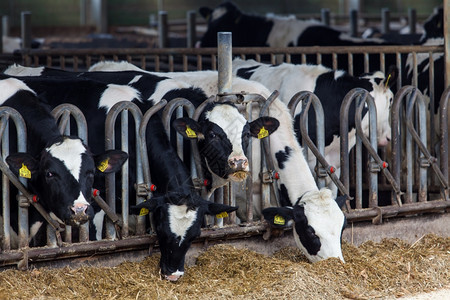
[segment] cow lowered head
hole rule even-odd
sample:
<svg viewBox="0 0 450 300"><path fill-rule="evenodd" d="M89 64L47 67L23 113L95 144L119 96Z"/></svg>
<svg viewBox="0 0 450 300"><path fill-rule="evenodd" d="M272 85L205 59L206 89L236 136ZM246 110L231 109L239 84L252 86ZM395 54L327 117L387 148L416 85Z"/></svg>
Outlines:
<svg viewBox="0 0 450 300"><path fill-rule="evenodd" d="M171 281L177 281L184 273L185 256L190 246L194 239L200 236L202 223L205 215L215 215L232 212L238 209L237 207L214 203L203 199L197 194L194 191L187 195L181 195L176 192L170 192L164 195L154 197L136 206L131 208L131 212L137 214L144 215L149 212L153 212L154 220L161 254L160 265L160 270L162 278Z"/></svg>
<svg viewBox="0 0 450 300"><path fill-rule="evenodd" d="M223 184L224 180L243 181L247 176L250 170L248 159L245 153L247 149L250 137L257 137L261 138L267 136L275 131L279 125L279 121L271 117L261 117L249 123L239 112L235 106L229 103L224 103L220 104L212 104L206 107L198 122L190 118L181 118L174 120L173 124L176 130L185 138L198 140L199 151L201 156L205 158L204 162L208 170L213 176L218 177L213 180L214 184L213 189Z"/></svg>
<svg viewBox="0 0 450 300"><path fill-rule="evenodd" d="M332 200L330 190L324 188L317 192L308 192L298 199L294 206L272 207L263 210L264 217L270 225L278 228L289 226L293 221L293 234L297 245L300 249L311 262L315 262L332 257L336 257L344 261L341 248L341 240L342 232L346 224L346 219L340 207L344 205L346 197L342 196L337 197L336 201Z"/></svg>
<svg viewBox="0 0 450 300"><path fill-rule="evenodd" d="M91 196L95 173L109 173L118 171L128 157L126 153L116 150L110 150L97 156L92 155L86 145L79 138L73 137L61 136L49 143L46 148L42 150L40 156L36 158L28 153L17 153L9 155L6 160L11 170L20 176L28 178L30 188L37 196L40 202L52 218L62 224L78 226L93 218L93 210L90 205L91 201Z"/></svg>

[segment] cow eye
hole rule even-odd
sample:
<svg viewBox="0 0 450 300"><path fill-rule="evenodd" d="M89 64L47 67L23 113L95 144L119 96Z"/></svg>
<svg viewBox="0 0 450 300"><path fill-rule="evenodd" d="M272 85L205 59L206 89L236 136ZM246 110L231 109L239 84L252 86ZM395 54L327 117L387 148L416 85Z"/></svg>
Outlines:
<svg viewBox="0 0 450 300"><path fill-rule="evenodd" d="M52 172L48 171L47 171L45 175L47 177L45 178L50 178L54 177L54 174Z"/></svg>
<svg viewBox="0 0 450 300"><path fill-rule="evenodd" d="M215 138L216 136L215 132L211 131L209 131L209 134L208 134L210 138Z"/></svg>

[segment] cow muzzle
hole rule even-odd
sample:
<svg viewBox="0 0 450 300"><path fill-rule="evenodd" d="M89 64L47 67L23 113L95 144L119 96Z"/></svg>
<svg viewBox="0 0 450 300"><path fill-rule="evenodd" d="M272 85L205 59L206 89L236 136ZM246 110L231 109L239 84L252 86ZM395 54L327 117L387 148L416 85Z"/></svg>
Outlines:
<svg viewBox="0 0 450 300"><path fill-rule="evenodd" d="M179 280L184 274L185 273L181 271L177 271L169 275L167 275L160 273L161 277L161 279L167 280L173 282L175 282Z"/></svg>
<svg viewBox="0 0 450 300"><path fill-rule="evenodd" d="M245 157L234 157L230 159L229 158L228 162L230 169L230 173L229 177L234 181L242 181L246 179L248 175L249 171L249 166L248 159Z"/></svg>
<svg viewBox="0 0 450 300"><path fill-rule="evenodd" d="M86 211L89 205L90 204L75 203L70 209L74 212L73 213L70 220L72 224L72 225L79 226L85 223L89 220L89 217Z"/></svg>

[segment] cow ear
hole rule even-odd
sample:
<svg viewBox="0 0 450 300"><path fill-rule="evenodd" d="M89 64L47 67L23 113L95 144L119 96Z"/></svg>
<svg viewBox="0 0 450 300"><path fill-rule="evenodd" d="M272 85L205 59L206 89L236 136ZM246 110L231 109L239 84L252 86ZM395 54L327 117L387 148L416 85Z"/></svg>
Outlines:
<svg viewBox="0 0 450 300"><path fill-rule="evenodd" d="M183 117L184 118L175 119L172 124L176 131L181 134L184 138L189 139L195 139L202 138L204 137L199 123L192 119Z"/></svg>
<svg viewBox="0 0 450 300"><path fill-rule="evenodd" d="M278 227L284 227L288 226L288 221L293 219L293 211L292 207L271 207L264 209L262 212L265 219L271 226Z"/></svg>
<svg viewBox="0 0 450 300"><path fill-rule="evenodd" d="M384 88L392 87L396 82L399 72L397 66L393 65L391 65L386 75L386 77L383 81L382 84L386 87Z"/></svg>
<svg viewBox="0 0 450 300"><path fill-rule="evenodd" d="M200 7L199 10L200 15L206 20L208 21L211 15L213 10L211 8L203 6L204 7Z"/></svg>
<svg viewBox="0 0 450 300"><path fill-rule="evenodd" d="M206 214L213 215L219 215L226 212L227 213L229 213L237 210L238 208L238 206L231 206L223 204L215 203L208 201Z"/></svg>
<svg viewBox="0 0 450 300"><path fill-rule="evenodd" d="M280 124L278 120L274 118L265 116L257 119L250 123L250 130L251 134L253 137L257 137L259 139L266 137L276 131Z"/></svg>
<svg viewBox="0 0 450 300"><path fill-rule="evenodd" d="M97 170L101 173L113 173L119 171L122 166L128 158L128 153L118 150L108 150L103 153L95 156L94 157L95 164Z"/></svg>
<svg viewBox="0 0 450 300"><path fill-rule="evenodd" d="M336 202L341 209L343 208L346 202L347 196L339 196L336 198Z"/></svg>
<svg viewBox="0 0 450 300"><path fill-rule="evenodd" d="M39 165L38 161L33 158L30 154L26 153L16 153L10 155L5 159L10 168L13 173L21 177L31 179L34 174L38 171Z"/></svg>
<svg viewBox="0 0 450 300"><path fill-rule="evenodd" d="M131 206L130 209L130 213L136 215L142 216L146 215L150 212L153 212L161 203L162 200L163 202L164 197L152 197L151 199L143 202L135 206Z"/></svg>

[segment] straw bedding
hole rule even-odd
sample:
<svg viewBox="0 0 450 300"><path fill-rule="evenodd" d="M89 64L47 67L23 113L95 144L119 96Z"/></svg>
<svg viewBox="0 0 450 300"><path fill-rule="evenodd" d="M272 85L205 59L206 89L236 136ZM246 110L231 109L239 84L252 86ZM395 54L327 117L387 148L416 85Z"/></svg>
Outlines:
<svg viewBox="0 0 450 300"><path fill-rule="evenodd" d="M367 299L396 297L434 290L450 286L450 239L427 234L411 245L397 239L384 240L380 243L367 242L359 247L355 247L347 243L343 244L345 264L336 258L310 264L297 248L290 247L281 249L270 257L245 249L239 249L226 244L213 246L199 256L195 265L186 269L185 276L176 284L159 279L159 253L147 258L140 262L127 262L114 267L91 267L51 269L43 268L26 271L8 270L0 272L0 299L249 299Z"/></svg>

